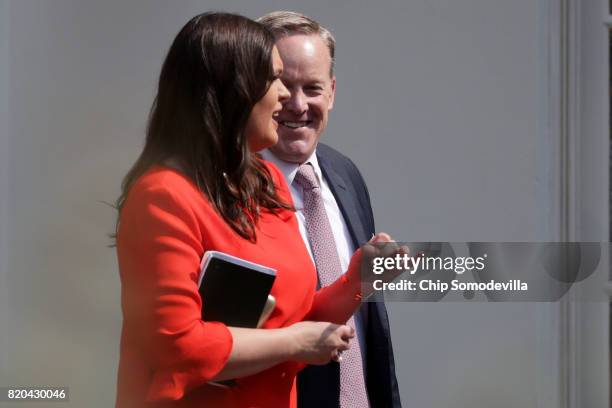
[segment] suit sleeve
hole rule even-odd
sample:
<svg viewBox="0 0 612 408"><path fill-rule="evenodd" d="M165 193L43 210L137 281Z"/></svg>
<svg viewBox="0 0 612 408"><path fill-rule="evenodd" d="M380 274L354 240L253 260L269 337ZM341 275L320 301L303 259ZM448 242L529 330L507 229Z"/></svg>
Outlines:
<svg viewBox="0 0 612 408"><path fill-rule="evenodd" d="M202 322L201 317L201 301L198 291L197 281L199 273L200 258L204 250L195 217L188 205L169 189L164 187L139 188L135 186L121 212L117 246L122 284L122 305L124 317L124 328L137 343L134 348L140 351L150 370L151 378L146 400L155 401L167 399L174 400L181 398L187 391L203 384L212 378L225 366L232 348L232 337L226 325L215 322Z"/></svg>
<svg viewBox="0 0 612 408"><path fill-rule="evenodd" d="M364 201L362 203L362 207L365 212L368 219L368 232L371 234L375 234L375 224L369 191L365 182L362 175L356 165L349 159L347 159L349 163L353 170L353 172L358 182L354 185L362 189Z"/></svg>

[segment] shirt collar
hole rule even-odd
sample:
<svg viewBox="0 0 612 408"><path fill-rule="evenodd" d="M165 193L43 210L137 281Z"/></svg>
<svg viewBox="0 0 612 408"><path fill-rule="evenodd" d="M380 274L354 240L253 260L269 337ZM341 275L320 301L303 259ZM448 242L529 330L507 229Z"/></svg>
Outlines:
<svg viewBox="0 0 612 408"><path fill-rule="evenodd" d="M267 149L263 149L260 153L263 159L272 163L278 167L285 177L287 184L291 186L298 170L299 164L284 161L275 156L272 152ZM322 185L322 180L323 180L321 168L320 168L316 154L316 148L310 157L304 163L310 163L313 167L320 185Z"/></svg>

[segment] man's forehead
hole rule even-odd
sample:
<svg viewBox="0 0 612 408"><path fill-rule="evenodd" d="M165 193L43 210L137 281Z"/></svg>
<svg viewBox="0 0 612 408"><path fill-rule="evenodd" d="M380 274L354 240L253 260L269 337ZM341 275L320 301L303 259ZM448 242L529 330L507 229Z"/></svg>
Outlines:
<svg viewBox="0 0 612 408"><path fill-rule="evenodd" d="M329 51L326 44L321 37L316 34L295 34L291 35L287 35L277 39L276 44L283 57L286 54L300 54L306 56L317 56L317 54L324 55L329 57Z"/></svg>
<svg viewBox="0 0 612 408"><path fill-rule="evenodd" d="M298 70L316 76L317 71L321 71L321 73L329 75L329 68L331 64L331 58L326 43L316 34L307 35L301 34L288 35L278 39L276 43L278 49L285 66L285 70Z"/></svg>

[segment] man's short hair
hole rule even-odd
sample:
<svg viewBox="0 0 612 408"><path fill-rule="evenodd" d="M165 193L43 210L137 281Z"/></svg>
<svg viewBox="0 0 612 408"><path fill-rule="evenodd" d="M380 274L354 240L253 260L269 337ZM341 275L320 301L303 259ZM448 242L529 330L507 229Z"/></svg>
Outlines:
<svg viewBox="0 0 612 408"><path fill-rule="evenodd" d="M318 34L328 48L331 59L330 72L330 76L333 76L335 63L335 39L329 30L314 20L300 13L289 11L274 11L263 16L256 20L258 22L263 25L272 32L276 39L282 38L287 36L299 34L307 35Z"/></svg>

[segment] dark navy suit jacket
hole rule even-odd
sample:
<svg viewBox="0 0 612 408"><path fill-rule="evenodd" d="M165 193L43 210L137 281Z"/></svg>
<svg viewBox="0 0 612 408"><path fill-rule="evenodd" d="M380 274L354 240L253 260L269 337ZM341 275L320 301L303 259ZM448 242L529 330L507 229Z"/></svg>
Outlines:
<svg viewBox="0 0 612 408"><path fill-rule="evenodd" d="M374 219L367 187L359 171L352 161L329 146L319 143L317 147L317 157L324 177L328 183L346 223L355 247L359 247L369 240L375 232ZM366 385L371 408L401 408L401 404L395 370L387 311L383 301L365 303L361 306L365 316L364 329L366 344ZM322 366L309 366L298 374L298 408L339 408L339 363L331 362Z"/></svg>

